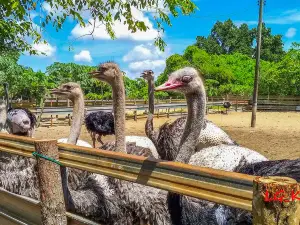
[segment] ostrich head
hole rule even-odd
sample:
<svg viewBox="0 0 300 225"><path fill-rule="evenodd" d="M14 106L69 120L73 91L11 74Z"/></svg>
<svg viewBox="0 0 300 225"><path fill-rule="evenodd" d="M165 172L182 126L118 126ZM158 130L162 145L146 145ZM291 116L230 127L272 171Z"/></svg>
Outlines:
<svg viewBox="0 0 300 225"><path fill-rule="evenodd" d="M151 70L144 70L144 73L143 71L141 77L144 78L144 79L149 81L150 80L154 78L154 72Z"/></svg>
<svg viewBox="0 0 300 225"><path fill-rule="evenodd" d="M18 134L16 133L25 134L32 129L35 124L35 116L28 113L28 111L29 110L16 108L9 111L8 116L9 119L8 122L9 127L11 128L13 133ZM30 118L31 115L34 118Z"/></svg>
<svg viewBox="0 0 300 225"><path fill-rule="evenodd" d="M98 69L89 73L90 75L91 73L92 77L107 83L113 86L115 85L117 78L123 78L123 74L117 64L112 62L107 62L99 65Z"/></svg>
<svg viewBox="0 0 300 225"><path fill-rule="evenodd" d="M54 95L61 96L61 97L69 99L73 101L74 99L78 98L82 95L82 91L80 85L76 83L72 82L68 82L68 83L63 84L56 89L53 89L49 92Z"/></svg>
<svg viewBox="0 0 300 225"><path fill-rule="evenodd" d="M201 91L205 92L201 75L199 71L192 67L185 67L174 72L169 75L169 79L163 84L155 88L155 91L173 91L180 92L184 94L189 94Z"/></svg>

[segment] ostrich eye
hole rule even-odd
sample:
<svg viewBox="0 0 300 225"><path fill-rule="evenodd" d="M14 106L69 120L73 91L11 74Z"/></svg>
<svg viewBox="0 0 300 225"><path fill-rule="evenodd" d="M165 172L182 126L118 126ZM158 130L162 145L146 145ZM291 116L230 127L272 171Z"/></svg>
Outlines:
<svg viewBox="0 0 300 225"><path fill-rule="evenodd" d="M183 81L181 82L188 83L192 80L192 77L190 76L183 76L181 80Z"/></svg>
<svg viewBox="0 0 300 225"><path fill-rule="evenodd" d="M67 85L65 85L65 88L68 90L72 89L71 88L71 86Z"/></svg>

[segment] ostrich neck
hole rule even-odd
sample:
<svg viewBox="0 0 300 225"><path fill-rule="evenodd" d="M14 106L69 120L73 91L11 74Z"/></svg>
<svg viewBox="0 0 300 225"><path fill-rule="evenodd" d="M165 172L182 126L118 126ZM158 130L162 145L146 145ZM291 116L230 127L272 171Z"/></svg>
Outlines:
<svg viewBox="0 0 300 225"><path fill-rule="evenodd" d="M152 141L156 148L157 149L158 149L157 144L158 134L155 130L154 132L153 123L154 105L154 79L152 78L148 80L148 90L149 108L149 112L145 126L145 132L148 138Z"/></svg>
<svg viewBox="0 0 300 225"><path fill-rule="evenodd" d="M115 139L116 137L115 146L115 150L118 152L122 152L126 153L125 142L125 93L124 84L122 78L120 78L119 80L112 85L113 93L114 110L115 126Z"/></svg>
<svg viewBox="0 0 300 225"><path fill-rule="evenodd" d="M73 119L70 130L70 134L68 138L67 143L76 145L78 139L80 135L82 123L83 123L84 115L84 100L83 95L80 95L78 98L73 100Z"/></svg>
<svg viewBox="0 0 300 225"><path fill-rule="evenodd" d="M148 80L148 90L149 106L149 112L152 114L154 114L154 79L152 78Z"/></svg>
<svg viewBox="0 0 300 225"><path fill-rule="evenodd" d="M198 92L190 94L186 94L188 113L187 119L184 131L181 140L179 147L179 151L177 156L175 160L176 161L184 163L188 163L189 160L193 153L194 153L196 144L202 128L204 120L206 101L206 95L204 91L200 91L205 89L201 87Z"/></svg>

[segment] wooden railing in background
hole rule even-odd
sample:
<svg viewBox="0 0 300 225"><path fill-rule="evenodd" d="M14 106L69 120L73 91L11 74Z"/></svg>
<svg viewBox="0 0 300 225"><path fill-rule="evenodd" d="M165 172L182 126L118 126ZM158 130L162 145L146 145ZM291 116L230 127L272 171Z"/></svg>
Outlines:
<svg viewBox="0 0 300 225"><path fill-rule="evenodd" d="M189 165L176 162L170 162L137 156L66 144L57 144L55 140L41 140L5 134L0 134L0 151L20 155L26 157L33 157L32 153L36 151L45 155L56 158L62 166L70 167L88 171L161 189L184 195L206 200L225 205L250 211L252 211L254 216L253 220L255 225L270 225L269 220L273 218L275 222L282 219L287 219L293 216L297 219L297 211L292 212L296 207L300 207L300 202L295 201L289 204L278 205L277 202L269 202L267 206L264 202L264 194L262 190L270 184L271 177L265 184L263 179L248 175ZM48 182L40 182L40 187L41 195L44 196L46 190L48 198L41 198L41 202L13 194L3 190L0 191L1 200L0 203L0 224L38 224L49 225L60 224L65 225L62 218L66 217L69 224L75 225L87 224L91 225L95 223L79 216L66 212L64 208L58 208L58 205L63 201L62 196L57 194L58 190L62 191L61 182L50 182L56 185L50 188L57 191L48 191L50 187ZM38 163L43 161L44 165L37 165L39 180L52 180L56 169L56 175L59 176L57 172L59 166L50 161L46 161L41 158L37 158ZM273 187L269 191L281 189L297 191L300 187L295 180L287 178L280 178L271 182ZM273 213L279 208L282 210L288 210L289 213L279 215ZM289 220L288 225L299 225L299 220ZM54 204L43 204L51 199ZM258 216L263 214L269 214L268 218ZM45 174L39 170L49 171ZM253 196L253 189L256 194ZM2 223L8 221L11 223Z"/></svg>

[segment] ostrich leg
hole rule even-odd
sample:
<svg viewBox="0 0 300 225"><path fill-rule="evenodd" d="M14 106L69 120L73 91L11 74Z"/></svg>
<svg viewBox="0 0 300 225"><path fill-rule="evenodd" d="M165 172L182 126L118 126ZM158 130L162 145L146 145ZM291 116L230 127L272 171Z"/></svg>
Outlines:
<svg viewBox="0 0 300 225"><path fill-rule="evenodd" d="M101 139L102 135L98 134L98 136L97 140L103 145L104 144L102 140Z"/></svg>
<svg viewBox="0 0 300 225"><path fill-rule="evenodd" d="M96 141L95 135L97 135L93 132L90 132L90 135L93 142L93 148L95 148L95 139Z"/></svg>

